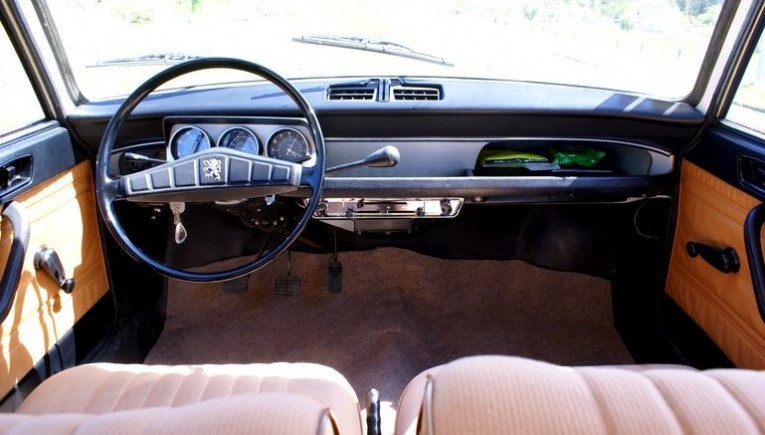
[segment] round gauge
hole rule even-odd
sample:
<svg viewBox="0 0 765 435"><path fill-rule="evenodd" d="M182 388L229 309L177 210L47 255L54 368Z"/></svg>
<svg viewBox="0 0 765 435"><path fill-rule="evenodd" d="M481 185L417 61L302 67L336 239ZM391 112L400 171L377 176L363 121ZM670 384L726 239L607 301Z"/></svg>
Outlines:
<svg viewBox="0 0 765 435"><path fill-rule="evenodd" d="M299 132L293 129L282 129L273 134L268 142L268 155L271 157L297 163L305 161L310 159L308 144L306 138Z"/></svg>
<svg viewBox="0 0 765 435"><path fill-rule="evenodd" d="M217 146L229 148L252 154L258 154L260 149L260 144L256 135L248 129L241 127L234 127L225 131L221 136Z"/></svg>
<svg viewBox="0 0 765 435"><path fill-rule="evenodd" d="M173 157L177 159L190 155L203 150L211 148L211 140L208 134L198 127L191 126L187 126L179 129L174 133L170 140L170 146Z"/></svg>

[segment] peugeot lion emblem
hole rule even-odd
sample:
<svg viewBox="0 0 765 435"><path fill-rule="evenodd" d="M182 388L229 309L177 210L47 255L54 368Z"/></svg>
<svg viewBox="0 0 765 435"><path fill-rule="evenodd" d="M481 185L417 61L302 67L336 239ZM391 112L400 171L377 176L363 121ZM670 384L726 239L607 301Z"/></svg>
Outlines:
<svg viewBox="0 0 765 435"><path fill-rule="evenodd" d="M222 163L220 159L216 158L211 158L203 161L203 174L205 178L214 180L219 181L221 180L221 173Z"/></svg>

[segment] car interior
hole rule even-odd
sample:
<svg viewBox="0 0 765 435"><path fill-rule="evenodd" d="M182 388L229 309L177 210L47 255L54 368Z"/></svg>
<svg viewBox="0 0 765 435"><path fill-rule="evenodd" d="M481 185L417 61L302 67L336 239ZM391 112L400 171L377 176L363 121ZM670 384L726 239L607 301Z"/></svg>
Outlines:
<svg viewBox="0 0 765 435"><path fill-rule="evenodd" d="M765 25L765 2L758 0L548 0L472 5L462 1L320 2L139 2L95 0L0 0L0 271L0 433L506 434L515 433L765 433L765 237L765 52L760 46ZM197 49L147 52L180 42ZM469 60L487 58L485 71ZM393 40L419 41L414 49Z"/></svg>

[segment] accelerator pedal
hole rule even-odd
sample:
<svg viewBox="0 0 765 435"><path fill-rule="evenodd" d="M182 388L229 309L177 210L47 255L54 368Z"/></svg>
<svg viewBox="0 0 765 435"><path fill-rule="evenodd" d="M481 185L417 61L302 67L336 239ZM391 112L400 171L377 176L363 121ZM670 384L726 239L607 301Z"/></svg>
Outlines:
<svg viewBox="0 0 765 435"><path fill-rule="evenodd" d="M342 264L338 261L337 250L337 237L336 230L333 230L334 241L333 260L329 263L327 275L328 281L328 293L335 294L342 292L343 286Z"/></svg>

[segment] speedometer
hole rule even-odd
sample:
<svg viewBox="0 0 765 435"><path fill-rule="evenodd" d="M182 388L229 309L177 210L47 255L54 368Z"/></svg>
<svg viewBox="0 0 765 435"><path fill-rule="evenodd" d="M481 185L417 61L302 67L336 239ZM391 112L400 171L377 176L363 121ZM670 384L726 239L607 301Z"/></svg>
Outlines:
<svg viewBox="0 0 765 435"><path fill-rule="evenodd" d="M256 135L248 129L243 127L232 127L224 132L220 137L218 144L221 147L225 147L252 154L258 154L260 149L260 143Z"/></svg>
<svg viewBox="0 0 765 435"><path fill-rule="evenodd" d="M179 129L173 134L170 140L170 147L172 155L176 159L182 158L200 151L211 148L211 140L208 134L200 128L192 126L187 126Z"/></svg>
<svg viewBox="0 0 765 435"><path fill-rule="evenodd" d="M306 138L299 131L289 128L278 130L269 140L268 143L268 155L271 157L297 163L303 162L310 159L308 144Z"/></svg>

